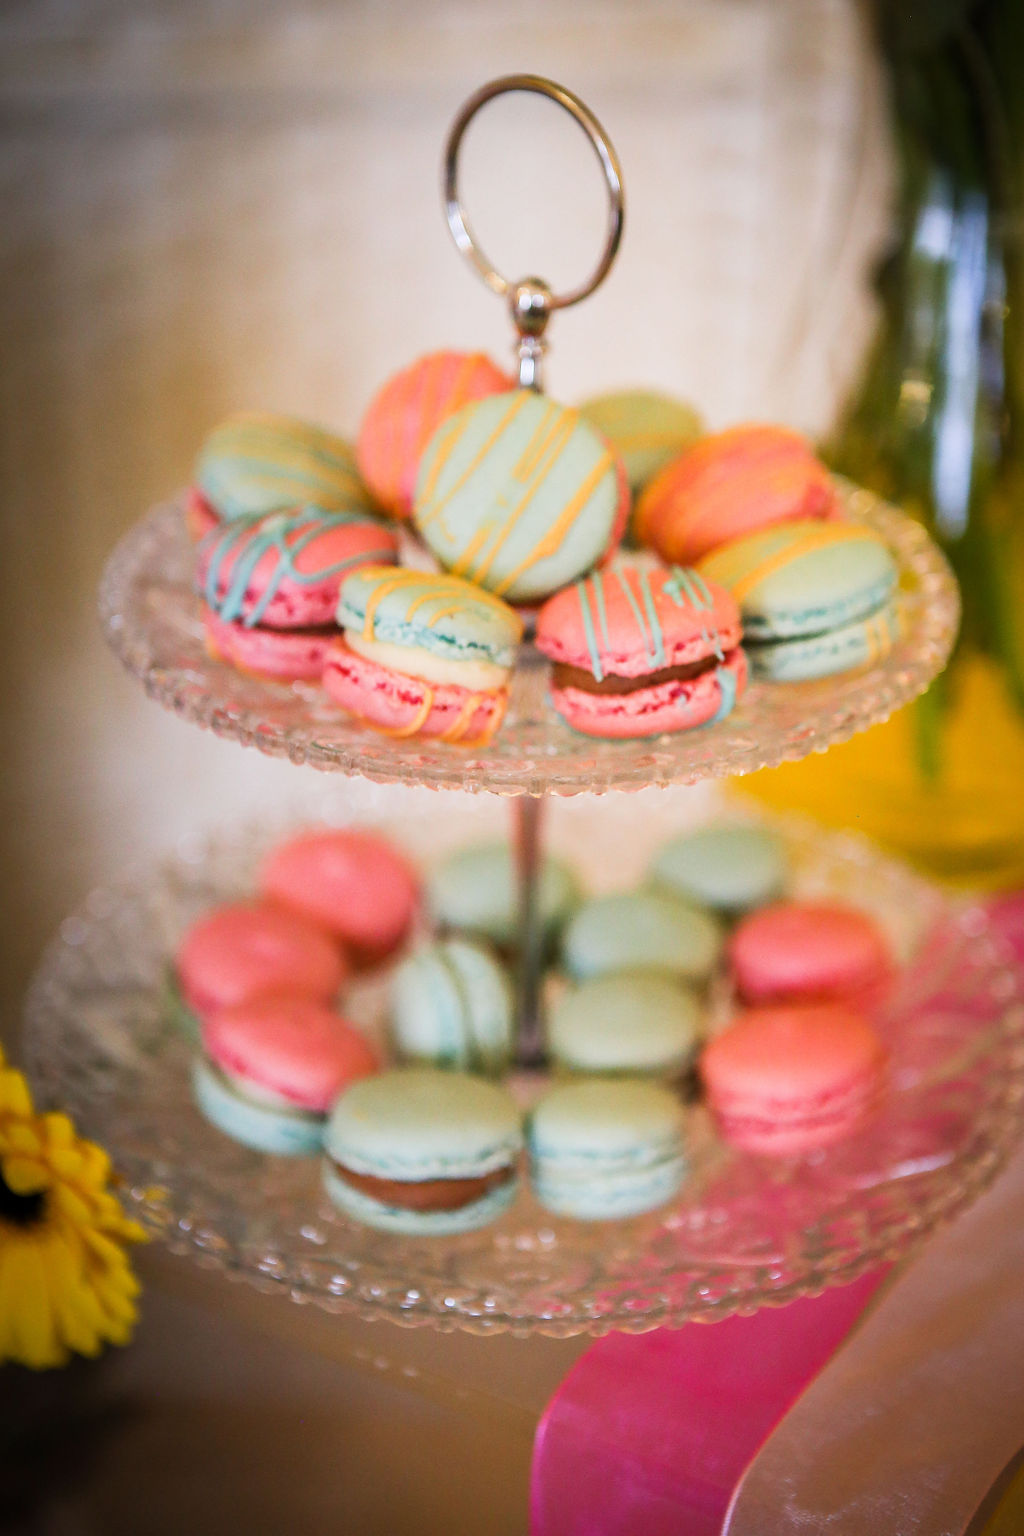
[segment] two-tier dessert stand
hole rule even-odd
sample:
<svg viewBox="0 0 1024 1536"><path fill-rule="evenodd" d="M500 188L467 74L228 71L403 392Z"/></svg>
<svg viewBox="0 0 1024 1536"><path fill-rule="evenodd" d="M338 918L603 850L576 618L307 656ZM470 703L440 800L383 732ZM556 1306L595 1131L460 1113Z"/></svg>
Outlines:
<svg viewBox="0 0 1024 1536"><path fill-rule="evenodd" d="M269 1158L234 1145L200 1118L190 1101L188 1048L172 1029L162 997L168 959L183 928L206 907L247 891L269 829L245 829L91 896L53 942L29 995L29 1065L41 1094L67 1106L111 1151L137 1214L175 1250L323 1308L440 1327L566 1334L669 1325L792 1300L898 1254L971 1199L996 1172L1017 1131L1024 1088L1024 1009L1014 973L979 907L952 908L931 886L855 840L786 825L797 893L866 896L907 963L884 1023L894 1060L893 1092L879 1121L845 1146L795 1163L751 1159L721 1147L700 1108L693 1109L692 1178L673 1206L626 1223L588 1225L550 1218L526 1191L496 1225L458 1238L415 1240L377 1233L345 1219L323 1196L315 1163ZM679 819L678 800L653 791L751 771L826 748L881 720L922 692L944 665L956 631L959 599L946 562L919 525L860 488L842 487L847 514L881 533L899 563L904 633L886 660L841 676L794 685L753 684L734 714L714 726L644 742L600 742L575 735L547 705L543 659L525 645L502 730L485 749L377 737L337 712L317 686L259 681L212 659L206 652L181 506L158 506L117 546L101 583L100 612L113 650L153 698L188 720L272 755L385 784L509 798L521 888L520 1066L514 1087L527 1102L543 1080L535 890L547 802L577 796L553 815L555 837L584 852L599 883L613 869L621 885ZM539 389L549 316L588 295L609 270L622 233L623 203L619 162L601 125L573 94L534 75L493 81L466 104L452 128L445 159L445 200L453 238L487 283L507 300L518 331L521 385ZM510 284L483 255L470 231L458 191L458 146L477 109L498 94L525 89L552 98L585 129L611 192L606 247L590 280L561 297L536 278ZM405 816L389 796L387 830L425 858L452 841L460 823L426 811L416 792ZM352 1002L370 1029L380 1025L381 982Z"/></svg>

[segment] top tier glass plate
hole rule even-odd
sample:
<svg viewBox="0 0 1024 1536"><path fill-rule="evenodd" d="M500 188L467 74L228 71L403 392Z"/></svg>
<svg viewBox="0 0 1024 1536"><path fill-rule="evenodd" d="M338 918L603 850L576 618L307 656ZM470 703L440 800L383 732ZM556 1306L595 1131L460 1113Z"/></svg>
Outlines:
<svg viewBox="0 0 1024 1536"><path fill-rule="evenodd" d="M120 541L106 566L100 589L101 618L111 645L129 672L140 679L151 697L192 722L272 755L382 782L492 792L508 796L632 790L744 773L821 751L884 719L923 691L945 664L956 632L960 606L955 581L943 557L919 524L861 488L842 486L848 516L876 528L899 561L905 635L884 662L837 676L799 684L752 684L735 713L718 724L638 742L595 741L571 731L546 701L546 664L529 646L513 678L509 711L496 739L483 750L416 740L394 740L379 736L344 715L316 685L275 683L246 676L207 654L194 584L194 550L186 533L180 505L157 506Z"/></svg>

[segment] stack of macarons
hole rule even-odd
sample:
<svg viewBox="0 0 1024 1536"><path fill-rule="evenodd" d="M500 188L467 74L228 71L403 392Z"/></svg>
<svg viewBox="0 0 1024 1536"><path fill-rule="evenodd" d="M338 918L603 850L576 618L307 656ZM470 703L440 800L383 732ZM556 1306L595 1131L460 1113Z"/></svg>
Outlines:
<svg viewBox="0 0 1024 1536"><path fill-rule="evenodd" d="M355 719L387 736L432 738L459 747L485 746L501 726L526 612L536 619L536 645L551 660L551 706L577 732L604 739L645 738L721 721L735 708L752 674L782 682L815 678L882 657L900 635L895 562L878 535L844 519L835 484L803 438L785 428L756 424L707 435L691 406L651 390L620 390L571 407L523 389L483 354L442 351L421 358L391 376L371 399L353 447L335 434L289 417L253 413L231 416L207 437L198 459L186 517L199 546L197 580L210 652L243 670L278 681L321 680L331 699Z"/></svg>
<svg viewBox="0 0 1024 1536"><path fill-rule="evenodd" d="M274 848L261 867L255 899L224 906L202 915L181 938L169 976L170 1016L197 1048L193 1077L196 1100L206 1117L236 1140L267 1152L298 1154L318 1151L329 1109L346 1085L379 1069L379 1051L340 1010L351 971L384 960L396 951L411 929L419 904L419 880L408 861L378 834L356 829L305 833Z"/></svg>

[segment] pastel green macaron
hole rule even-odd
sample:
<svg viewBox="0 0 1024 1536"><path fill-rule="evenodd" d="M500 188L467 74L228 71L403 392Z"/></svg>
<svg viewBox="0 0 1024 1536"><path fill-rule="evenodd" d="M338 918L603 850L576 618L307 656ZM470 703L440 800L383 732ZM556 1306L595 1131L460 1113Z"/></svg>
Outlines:
<svg viewBox="0 0 1024 1536"><path fill-rule="evenodd" d="M785 849L781 838L766 828L738 823L707 826L672 839L661 848L650 867L649 878L654 885L695 904L702 905L729 918L772 901L783 893L787 872Z"/></svg>
<svg viewBox="0 0 1024 1536"><path fill-rule="evenodd" d="M424 944L405 959L393 973L390 991L390 1030L397 1055L402 1059L494 1075L503 1071L511 1059L513 1036L513 997L510 981L497 956L481 943L461 938L448 938Z"/></svg>
<svg viewBox="0 0 1024 1536"><path fill-rule="evenodd" d="M374 504L357 471L353 448L341 437L298 419L270 413L245 412L232 415L213 429L203 443L194 472L198 488L223 519L312 506L324 511L343 509L372 510Z"/></svg>
<svg viewBox="0 0 1024 1536"><path fill-rule="evenodd" d="M586 981L564 994L552 1011L548 1029L548 1048L554 1064L564 1070L601 1074L623 1074L673 1079L681 1077L694 1059L701 1037L701 1010L691 989L661 973L648 971L617 971Z"/></svg>
<svg viewBox="0 0 1024 1536"><path fill-rule="evenodd" d="M439 929L481 935L507 951L517 946L519 922L517 871L509 844L489 841L455 850L432 869L427 878L427 906ZM574 872L565 862L550 855L542 859L537 886L539 915L546 942L554 940L580 899L580 887Z"/></svg>
<svg viewBox="0 0 1024 1536"><path fill-rule="evenodd" d="M884 540L870 528L857 523L828 519L793 521L763 529L719 547L699 562L698 569L705 579L718 581L732 593L740 608L746 652L755 676L777 681L799 681L834 674L887 655L899 634L899 615L895 597L898 574L896 563Z"/></svg>
<svg viewBox="0 0 1024 1536"><path fill-rule="evenodd" d="M414 521L422 538L445 568L517 604L541 600L586 573L606 554L615 536L620 510L620 487L614 453L601 436L574 410L525 389L492 396L465 406L436 430L421 459L414 501Z"/></svg>
<svg viewBox="0 0 1024 1536"><path fill-rule="evenodd" d="M511 1204L516 1192L522 1133L520 1114L513 1100L502 1088L477 1076L424 1068L395 1069L357 1082L338 1099L325 1128L324 1180L329 1197L346 1214L374 1228L411 1235L445 1235L476 1229L497 1217Z"/></svg>
<svg viewBox="0 0 1024 1536"><path fill-rule="evenodd" d="M554 1089L532 1111L527 1126L530 1177L538 1200L551 1212L587 1221L626 1218L657 1208L675 1196L687 1176L683 1108L673 1093L653 1084L627 1080L586 1080Z"/></svg>
<svg viewBox="0 0 1024 1536"><path fill-rule="evenodd" d="M595 898L584 903L575 913L563 935L562 954L568 974L580 981L617 970L642 969L661 971L687 981L702 982L709 977L719 957L723 938L718 922L713 916L661 891L641 890Z"/></svg>
<svg viewBox="0 0 1024 1536"><path fill-rule="evenodd" d="M748 644L747 653L754 677L780 682L806 681L873 664L889 654L902 633L902 621L898 601L890 601L874 612L833 629L814 635Z"/></svg>
<svg viewBox="0 0 1024 1536"><path fill-rule="evenodd" d="M372 647L401 647L425 652L445 662L461 665L469 663L506 669L513 665L522 631L521 619L507 604L466 582L441 575L386 566L367 566L348 575L342 585L337 613L338 623Z"/></svg>
<svg viewBox="0 0 1024 1536"><path fill-rule="evenodd" d="M701 435L704 429L700 415L689 405L657 391L631 389L607 393L590 399L580 406L581 414L606 437L622 458L632 491L639 491L666 465L692 445Z"/></svg>

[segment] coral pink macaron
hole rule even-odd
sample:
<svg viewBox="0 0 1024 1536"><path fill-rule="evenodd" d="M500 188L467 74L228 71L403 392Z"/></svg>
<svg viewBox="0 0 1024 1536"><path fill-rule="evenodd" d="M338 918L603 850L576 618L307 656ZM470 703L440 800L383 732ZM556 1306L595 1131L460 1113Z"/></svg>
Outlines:
<svg viewBox="0 0 1024 1536"><path fill-rule="evenodd" d="M726 717L742 693L747 675L738 609L729 592L678 566L651 570L642 562L618 560L549 598L537 616L537 647L552 660L551 701L573 729L598 737L642 737L681 730Z"/></svg>
<svg viewBox="0 0 1024 1536"><path fill-rule="evenodd" d="M200 543L197 559L198 587L205 603L207 640L214 652L246 670L275 677L319 677L329 641L338 635L334 619L340 588L346 576L364 564L396 561L398 544L393 532L365 513L347 510L327 512L309 506L288 512L237 518L216 527Z"/></svg>
<svg viewBox="0 0 1024 1536"><path fill-rule="evenodd" d="M333 1000L346 977L348 967L341 946L308 918L267 903L227 905L210 912L192 925L180 943L176 958L177 982L184 1004L202 1021L221 1009L273 993L288 992L297 996L325 1002Z"/></svg>
<svg viewBox="0 0 1024 1536"><path fill-rule="evenodd" d="M417 475L424 449L438 427L466 404L514 388L514 382L484 355L443 351L425 356L390 378L371 401L360 430L356 451L360 474L380 505L397 518L410 518Z"/></svg>
<svg viewBox="0 0 1024 1536"><path fill-rule="evenodd" d="M359 1031L324 1005L307 999L279 994L220 1010L202 1024L202 1054L193 1062L193 1089L198 1106L210 1121L235 1140L262 1151L284 1155L311 1155L321 1148L327 1113L340 1094L352 1083L378 1070L377 1054Z"/></svg>
<svg viewBox="0 0 1024 1536"><path fill-rule="evenodd" d="M725 1137L742 1149L765 1154L796 1155L837 1141L860 1128L876 1109L885 1085L887 1054L874 1029L856 1012L837 1006L790 1006L750 1010L736 1019L706 1047L699 1066L709 1105Z"/></svg>
<svg viewBox="0 0 1024 1536"><path fill-rule="evenodd" d="M325 1114L342 1089L349 1083L378 1069L377 1053L359 1031L325 1005L302 997L271 996L220 1010L203 1023L202 1044L211 1062L233 1077L269 1091L307 1111Z"/></svg>
<svg viewBox="0 0 1024 1536"><path fill-rule="evenodd" d="M827 471L804 438L789 429L770 425L743 425L703 438L661 471L640 495L634 518L634 532L641 543L654 549L664 559L689 564L733 539L788 520L838 516L838 495Z"/></svg>
<svg viewBox="0 0 1024 1536"><path fill-rule="evenodd" d="M831 903L794 901L771 904L745 918L733 932L728 950L738 994L748 1003L757 1004L788 1000L846 1000L868 1008L880 1001L893 975L893 959L886 939L873 919L858 909Z"/></svg>
<svg viewBox="0 0 1024 1536"><path fill-rule="evenodd" d="M384 838L367 830L333 830L306 832L276 847L265 861L259 878L263 896L321 925L367 958L380 958L396 949L410 929L418 905L419 881L408 861Z"/></svg>

